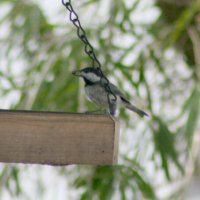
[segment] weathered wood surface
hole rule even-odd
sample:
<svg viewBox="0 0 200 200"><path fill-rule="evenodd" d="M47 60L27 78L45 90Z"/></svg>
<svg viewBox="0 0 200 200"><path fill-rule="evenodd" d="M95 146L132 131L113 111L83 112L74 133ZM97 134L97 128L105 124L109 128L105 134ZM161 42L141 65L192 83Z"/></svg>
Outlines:
<svg viewBox="0 0 200 200"><path fill-rule="evenodd" d="M80 114L75 114L54 112L16 111L0 110L0 162L13 163L31 163L55 165L82 164L103 165L108 165L117 164L119 128L119 124L108 115Z"/></svg>

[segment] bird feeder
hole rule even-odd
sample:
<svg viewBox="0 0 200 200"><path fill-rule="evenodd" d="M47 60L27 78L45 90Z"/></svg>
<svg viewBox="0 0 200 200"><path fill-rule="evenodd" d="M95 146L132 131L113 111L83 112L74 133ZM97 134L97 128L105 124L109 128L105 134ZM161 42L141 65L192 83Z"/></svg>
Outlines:
<svg viewBox="0 0 200 200"><path fill-rule="evenodd" d="M110 165L117 164L119 129L119 123L108 115L102 115L70 113L33 111L20 111L0 110L0 162L11 163L21 163L38 164L59 165L80 164L103 165Z"/></svg>

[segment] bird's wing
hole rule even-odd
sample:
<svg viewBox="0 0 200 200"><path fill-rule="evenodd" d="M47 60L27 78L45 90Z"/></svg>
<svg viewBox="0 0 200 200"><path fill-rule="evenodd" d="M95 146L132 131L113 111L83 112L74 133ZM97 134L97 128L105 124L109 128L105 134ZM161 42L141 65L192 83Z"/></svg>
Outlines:
<svg viewBox="0 0 200 200"><path fill-rule="evenodd" d="M127 100L126 96L118 87L111 83L109 83L109 86L111 90L113 93L121 98L121 100L127 103L131 103ZM101 84L100 81L99 84Z"/></svg>
<svg viewBox="0 0 200 200"><path fill-rule="evenodd" d="M139 109L133 105L127 100L125 95L119 88L114 85L110 83L110 88L114 94L119 95L122 101L126 108L135 112L142 117L144 116L148 116L148 114L143 111Z"/></svg>
<svg viewBox="0 0 200 200"><path fill-rule="evenodd" d="M114 84L110 83L109 85L111 90L114 94L119 95L121 98L126 99L126 97L124 93L116 86Z"/></svg>

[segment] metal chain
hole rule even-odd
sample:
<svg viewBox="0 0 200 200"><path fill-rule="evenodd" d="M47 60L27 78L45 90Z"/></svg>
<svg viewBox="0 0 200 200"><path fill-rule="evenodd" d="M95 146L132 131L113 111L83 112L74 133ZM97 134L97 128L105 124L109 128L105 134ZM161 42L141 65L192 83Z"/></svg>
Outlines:
<svg viewBox="0 0 200 200"><path fill-rule="evenodd" d="M91 58L92 62L92 66L96 66L100 68L101 68L101 65L99 61L96 56L96 55L92 46L89 42L87 38L85 30L82 27L79 18L77 14L73 8L71 4L71 0L62 0L62 3L70 13L70 20L74 25L77 29L77 34L78 36L82 41L85 45L85 53Z"/></svg>
<svg viewBox="0 0 200 200"><path fill-rule="evenodd" d="M73 8L71 4L71 0L62 0L62 3L70 13L70 20L74 25L77 29L77 34L78 36L85 45L85 53L89 56L92 61L92 67L94 67L98 70L101 75L101 84L103 85L107 92L108 93L107 96L110 108L116 103L117 98L115 94L112 91L109 85L109 81L105 75L103 73L101 68L101 64L97 58L95 53L94 50L94 49L88 40L87 37L85 30L82 27L79 18L77 14ZM110 94L112 95L109 95Z"/></svg>

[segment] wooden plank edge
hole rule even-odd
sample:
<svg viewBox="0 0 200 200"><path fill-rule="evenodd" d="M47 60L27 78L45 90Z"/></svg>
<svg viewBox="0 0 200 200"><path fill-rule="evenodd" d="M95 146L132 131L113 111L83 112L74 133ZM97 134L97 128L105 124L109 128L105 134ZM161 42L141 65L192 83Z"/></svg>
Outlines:
<svg viewBox="0 0 200 200"><path fill-rule="evenodd" d="M3 113L21 113L25 113L36 114L36 115L41 113L46 114L53 114L74 115L85 116L83 115L98 117L107 117L114 122L113 124L114 128L113 141L113 150L112 163L108 165L114 165L118 164L118 157L119 139L119 121L118 121L110 115L100 114L76 113L66 112L48 111L44 111L20 110L12 110L0 109L0 114ZM45 163L47 162L41 163L33 163L19 162L22 164L37 164L55 166L64 166L74 164L72 163L63 164L59 164ZM5 162L8 163L14 163L12 162ZM89 164L85 164L83 165L87 165Z"/></svg>
<svg viewBox="0 0 200 200"><path fill-rule="evenodd" d="M115 123L114 128L115 129L114 132L114 136L113 141L114 139L113 147L114 145L113 150L113 165L117 165L118 164L118 160L119 144L120 128L120 124L118 120L114 119Z"/></svg>

